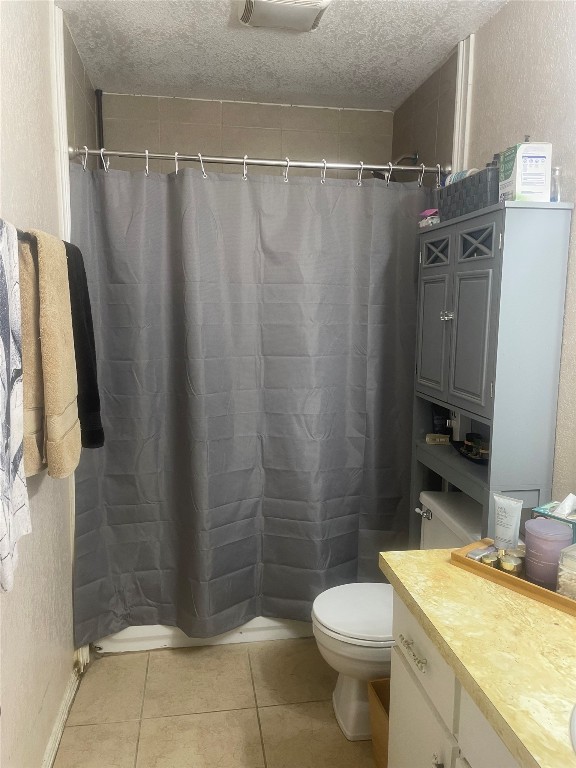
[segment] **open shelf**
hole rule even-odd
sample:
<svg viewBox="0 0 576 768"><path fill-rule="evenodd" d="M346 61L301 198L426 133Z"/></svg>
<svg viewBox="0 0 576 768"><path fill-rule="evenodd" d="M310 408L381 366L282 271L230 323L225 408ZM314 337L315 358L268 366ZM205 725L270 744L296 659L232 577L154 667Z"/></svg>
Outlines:
<svg viewBox="0 0 576 768"><path fill-rule="evenodd" d="M485 504L488 498L489 486L489 474L487 465L477 465L458 454L453 445L430 445L423 441L416 441L416 457L418 461L481 504Z"/></svg>

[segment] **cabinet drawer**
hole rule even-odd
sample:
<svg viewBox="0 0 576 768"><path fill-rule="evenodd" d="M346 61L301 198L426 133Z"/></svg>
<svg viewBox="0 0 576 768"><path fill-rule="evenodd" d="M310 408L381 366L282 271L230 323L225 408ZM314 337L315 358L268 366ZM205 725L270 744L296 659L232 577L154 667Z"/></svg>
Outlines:
<svg viewBox="0 0 576 768"><path fill-rule="evenodd" d="M471 768L485 768L489 766L496 768L521 768L515 759L476 705L466 691L461 689L458 742L463 755L468 762Z"/></svg>
<svg viewBox="0 0 576 768"><path fill-rule="evenodd" d="M459 690L454 673L417 621L398 596L394 592L393 615L393 635L398 648L412 670L416 678L431 699L448 729L453 732L456 725L455 718L458 712Z"/></svg>
<svg viewBox="0 0 576 768"><path fill-rule="evenodd" d="M440 765L444 768L453 768L458 751L458 747L454 738L449 732L413 675L397 646L392 652L391 667L391 684L388 761L388 768L425 768Z"/></svg>

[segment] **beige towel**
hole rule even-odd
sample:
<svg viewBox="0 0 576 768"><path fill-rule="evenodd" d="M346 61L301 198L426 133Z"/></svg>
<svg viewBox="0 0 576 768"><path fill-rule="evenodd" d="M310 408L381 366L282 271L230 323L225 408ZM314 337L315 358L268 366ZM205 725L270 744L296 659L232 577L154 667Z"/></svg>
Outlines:
<svg viewBox="0 0 576 768"><path fill-rule="evenodd" d="M66 477L74 471L79 461L81 449L81 439L77 408L77 384L66 254L63 242L52 236L39 231L30 231L38 243L38 282L37 303L39 322L28 316L27 324L35 334L39 326L40 357L36 342L32 344L29 355L25 350L23 364L25 411L25 473L39 471L38 460L47 465L49 474L56 478ZM43 419L37 418L43 393ZM27 374L26 361L31 367ZM27 383L29 391L26 395Z"/></svg>
<svg viewBox="0 0 576 768"><path fill-rule="evenodd" d="M40 343L38 275L30 244L26 242L19 242L19 263L21 302L22 354L24 414L24 466L26 476L31 476L46 468L43 459L44 449L44 431L43 427L44 411L44 399L41 350Z"/></svg>

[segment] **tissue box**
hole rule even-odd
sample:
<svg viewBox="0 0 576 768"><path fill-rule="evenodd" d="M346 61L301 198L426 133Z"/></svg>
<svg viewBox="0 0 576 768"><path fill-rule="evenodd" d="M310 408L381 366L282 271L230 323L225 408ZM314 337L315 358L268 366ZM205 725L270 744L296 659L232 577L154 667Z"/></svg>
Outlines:
<svg viewBox="0 0 576 768"><path fill-rule="evenodd" d="M549 202L550 198L551 163L552 147L551 143L521 143L510 147L500 154L499 189L499 201L508 200L544 202Z"/></svg>
<svg viewBox="0 0 576 768"><path fill-rule="evenodd" d="M559 515L555 515L554 513L556 509L560 504L560 502L554 501L532 509L532 516L544 516L571 526L572 530L572 540L573 544L576 544L576 520Z"/></svg>

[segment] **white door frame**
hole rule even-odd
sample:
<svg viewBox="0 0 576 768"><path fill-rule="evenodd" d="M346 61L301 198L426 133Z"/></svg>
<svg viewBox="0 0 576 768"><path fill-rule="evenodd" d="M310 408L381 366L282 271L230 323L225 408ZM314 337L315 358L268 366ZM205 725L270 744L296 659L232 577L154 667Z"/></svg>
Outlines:
<svg viewBox="0 0 576 768"><path fill-rule="evenodd" d="M59 236L64 240L70 241L71 229L70 182L67 122L65 68L64 35L64 16L62 10L51 3L52 27L52 84L54 127L57 176L57 195L59 203ZM69 487L69 508L70 536L73 558L74 550L75 516L75 493L74 474L68 479ZM74 652L74 667L79 673L83 672L89 661L89 646L85 645Z"/></svg>
<svg viewBox="0 0 576 768"><path fill-rule="evenodd" d="M458 44L458 56L453 143L452 172L467 169L469 161L469 139L471 116L474 58L475 35L473 34Z"/></svg>

